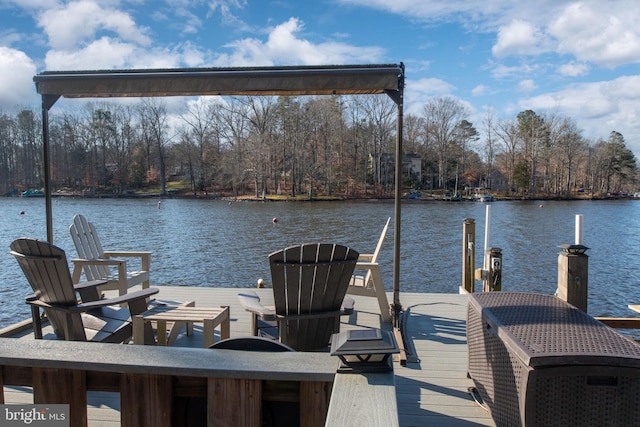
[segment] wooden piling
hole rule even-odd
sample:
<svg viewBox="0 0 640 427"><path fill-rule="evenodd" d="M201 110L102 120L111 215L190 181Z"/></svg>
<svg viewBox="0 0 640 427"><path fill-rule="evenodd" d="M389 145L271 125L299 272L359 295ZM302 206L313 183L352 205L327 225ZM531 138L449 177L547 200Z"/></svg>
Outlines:
<svg viewBox="0 0 640 427"><path fill-rule="evenodd" d="M557 293L558 297L587 313L588 301L588 257L585 253L588 248L586 246L575 244L577 245L561 245L562 252L558 255L558 286Z"/></svg>

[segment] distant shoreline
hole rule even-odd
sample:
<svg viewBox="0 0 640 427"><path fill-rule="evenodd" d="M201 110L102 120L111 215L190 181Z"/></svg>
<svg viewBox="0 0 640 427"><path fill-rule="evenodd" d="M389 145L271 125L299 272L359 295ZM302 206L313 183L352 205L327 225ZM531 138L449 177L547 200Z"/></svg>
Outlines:
<svg viewBox="0 0 640 427"><path fill-rule="evenodd" d="M66 193L53 193L51 198L72 198L95 199L109 198L116 199L184 199L207 200L217 200L231 202L316 202L339 202L343 201L354 202L373 202L380 203L393 202L395 197L379 197L381 196L347 198L341 197L315 196L310 198L306 195L300 195L296 197L277 195L268 195L264 197L242 196L237 197L217 194L198 194L172 193L163 195L159 193L113 194L104 193L92 194ZM595 200L640 200L640 195L612 195L569 197L550 197L540 196L535 198L494 196L495 200L491 202L474 201L471 197L463 197L457 200L448 200L436 196L411 198L407 193L402 199L404 203L430 203L434 202L451 203L467 202L484 203L511 201L572 201ZM32 195L28 196L14 195L5 195L5 197L18 198L43 198L45 195Z"/></svg>

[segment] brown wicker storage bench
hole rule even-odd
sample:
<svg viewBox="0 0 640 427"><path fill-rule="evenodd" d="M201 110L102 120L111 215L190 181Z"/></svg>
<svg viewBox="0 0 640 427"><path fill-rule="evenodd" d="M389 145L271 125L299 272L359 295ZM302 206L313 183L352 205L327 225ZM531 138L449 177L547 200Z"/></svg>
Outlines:
<svg viewBox="0 0 640 427"><path fill-rule="evenodd" d="M467 333L469 357L468 372L497 426L640 426L640 346L579 310L554 296L525 293L501 292L469 294Z"/></svg>

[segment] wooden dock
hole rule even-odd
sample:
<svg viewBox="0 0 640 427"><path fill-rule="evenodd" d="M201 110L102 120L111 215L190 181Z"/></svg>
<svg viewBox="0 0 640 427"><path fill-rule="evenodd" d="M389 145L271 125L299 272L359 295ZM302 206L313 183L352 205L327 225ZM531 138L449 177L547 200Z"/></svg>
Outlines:
<svg viewBox="0 0 640 427"><path fill-rule="evenodd" d="M405 343L408 353L406 366L394 363L397 401L400 426L494 426L493 421L485 410L475 403L468 391L473 384L467 377L466 317L467 299L466 295L448 294L402 293L401 302L405 311L403 322ZM236 288L207 288L162 286L158 299L181 301L194 300L199 307L229 306L231 317L231 337L250 335L250 317L239 305L237 295L240 290ZM117 393L89 392L89 426L119 426L119 397ZM356 296L356 312L348 318L343 318L342 329L376 327L389 328L388 324L381 324L376 298ZM28 391L20 388L5 387L6 403L32 403L32 397ZM175 346L202 347L202 326L195 325L196 334L188 338L183 333L176 341ZM271 289L255 289L267 304L272 300ZM32 335L28 333L22 339L33 339Z"/></svg>

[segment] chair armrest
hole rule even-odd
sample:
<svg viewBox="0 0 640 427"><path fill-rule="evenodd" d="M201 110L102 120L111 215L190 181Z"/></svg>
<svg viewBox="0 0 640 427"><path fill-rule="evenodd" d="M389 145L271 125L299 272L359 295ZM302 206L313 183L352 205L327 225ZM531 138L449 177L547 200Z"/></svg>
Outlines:
<svg viewBox="0 0 640 427"><path fill-rule="evenodd" d="M92 281L83 282L75 284L74 283L74 288L77 292L81 292L83 290L97 287L108 283L108 280L94 280Z"/></svg>
<svg viewBox="0 0 640 427"><path fill-rule="evenodd" d="M140 258L141 266L142 271L150 271L150 260L152 252L150 251L104 251L105 257L138 258Z"/></svg>
<svg viewBox="0 0 640 427"><path fill-rule="evenodd" d="M101 299L101 295L97 287L108 283L108 280L92 280L94 281L82 282L74 285L74 290L80 294L80 301L85 302L96 301Z"/></svg>
<svg viewBox="0 0 640 427"><path fill-rule="evenodd" d="M355 299L347 295L344 299L342 303L340 311L341 315L349 315L353 312L355 304Z"/></svg>
<svg viewBox="0 0 640 427"><path fill-rule="evenodd" d="M82 259L76 258L71 260L74 264L79 266L90 265L111 265L118 266L122 264L126 264L126 260L110 259Z"/></svg>
<svg viewBox="0 0 640 427"><path fill-rule="evenodd" d="M260 298L255 292L251 291L245 291L237 295L244 310L248 311L256 315L262 320L267 321L271 321L276 320L276 315L275 311L265 306L260 302Z"/></svg>
<svg viewBox="0 0 640 427"><path fill-rule="evenodd" d="M131 304L142 300L146 300L149 296L159 293L159 288L148 288L111 298L105 298L97 301L93 301L82 303L70 308L71 311L84 312L96 308L118 305L126 303L130 304L131 316L138 314L143 311L136 310L134 311ZM146 301L145 306L146 308Z"/></svg>
<svg viewBox="0 0 640 427"><path fill-rule="evenodd" d="M371 261L373 257L373 254L359 254L358 260L357 261L358 263L362 261Z"/></svg>
<svg viewBox="0 0 640 427"><path fill-rule="evenodd" d="M118 251L106 250L108 251L104 251L104 255L110 258L110 257L114 256L115 257L150 257L152 253L151 251Z"/></svg>
<svg viewBox="0 0 640 427"><path fill-rule="evenodd" d="M125 260L111 259L80 259L76 258L71 260L74 265L72 276L72 280L75 282L79 281L82 271L84 267L93 265L105 267L106 266L116 266L118 271L117 277L119 281L122 278L126 278L127 264Z"/></svg>
<svg viewBox="0 0 640 427"><path fill-rule="evenodd" d="M376 262L364 262L358 261L355 266L355 269L368 269L379 266L380 265Z"/></svg>
<svg viewBox="0 0 640 427"><path fill-rule="evenodd" d="M258 316L261 320L268 321L273 321L280 317L276 313L273 309L262 304L258 295L252 291L245 291L237 295L239 300L244 309ZM340 311L332 312L326 312L319 314L293 316L297 318L306 318L329 317L337 315L349 315L354 311L355 301L351 296L345 296L341 306ZM291 315L287 315L288 318Z"/></svg>
<svg viewBox="0 0 640 427"><path fill-rule="evenodd" d="M25 297L25 302L30 305L45 308L55 309L65 311L69 311L69 307L67 306L60 305L47 303L40 300L34 295L32 295L26 298Z"/></svg>

